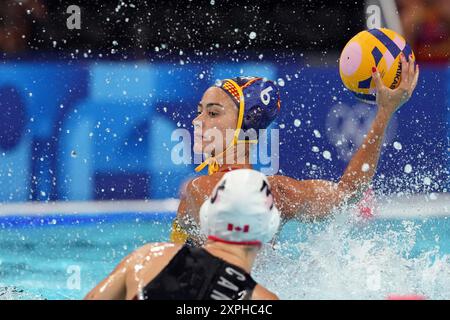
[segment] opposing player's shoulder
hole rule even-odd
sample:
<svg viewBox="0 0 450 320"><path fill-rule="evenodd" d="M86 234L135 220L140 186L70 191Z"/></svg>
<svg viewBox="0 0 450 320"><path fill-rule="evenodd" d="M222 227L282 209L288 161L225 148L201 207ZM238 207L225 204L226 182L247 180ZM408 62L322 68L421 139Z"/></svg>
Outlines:
<svg viewBox="0 0 450 320"><path fill-rule="evenodd" d="M256 285L251 298L253 300L279 300L279 297L275 294L267 289L260 285Z"/></svg>
<svg viewBox="0 0 450 320"><path fill-rule="evenodd" d="M135 262L140 260L144 258L148 258L150 256L160 256L164 254L176 253L182 246L182 245L166 242L157 242L155 243L149 243L141 247L136 250L130 255L130 259Z"/></svg>

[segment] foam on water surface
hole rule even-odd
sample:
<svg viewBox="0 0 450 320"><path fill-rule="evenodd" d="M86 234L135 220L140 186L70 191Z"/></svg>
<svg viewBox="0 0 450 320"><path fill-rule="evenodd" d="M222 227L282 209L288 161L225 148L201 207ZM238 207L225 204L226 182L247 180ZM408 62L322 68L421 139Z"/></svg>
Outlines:
<svg viewBox="0 0 450 320"><path fill-rule="evenodd" d="M440 246L449 240L450 221L445 219L397 221L389 223L355 221L342 214L336 220L320 225L298 226L290 225L291 239L284 239L276 245L276 249L266 248L260 256L255 269L255 278L275 292L283 299L384 299L393 294L419 294L431 299L450 299L450 248ZM447 235L441 234L446 240L430 233L430 229L436 231L441 228Z"/></svg>

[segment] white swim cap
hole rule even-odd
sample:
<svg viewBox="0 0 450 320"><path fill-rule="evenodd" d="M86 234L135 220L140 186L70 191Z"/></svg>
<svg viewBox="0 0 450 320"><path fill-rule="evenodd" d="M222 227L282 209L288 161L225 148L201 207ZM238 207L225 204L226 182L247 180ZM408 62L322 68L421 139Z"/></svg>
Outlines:
<svg viewBox="0 0 450 320"><path fill-rule="evenodd" d="M231 171L225 174L214 189L209 199L204 202L200 209L200 225L202 233L208 236L209 239L232 244L257 245L270 241L278 230L280 222L280 216L278 210L275 206L269 183L265 175L257 171L248 169L241 169Z"/></svg>

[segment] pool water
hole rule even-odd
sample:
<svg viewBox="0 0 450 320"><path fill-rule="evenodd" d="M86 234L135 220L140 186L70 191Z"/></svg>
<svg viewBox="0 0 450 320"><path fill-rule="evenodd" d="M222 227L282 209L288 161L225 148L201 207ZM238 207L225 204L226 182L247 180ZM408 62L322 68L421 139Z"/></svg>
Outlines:
<svg viewBox="0 0 450 320"><path fill-rule="evenodd" d="M254 278L284 299L384 299L390 294L422 294L432 299L450 299L450 218L445 217L416 220L375 219L368 221L353 221L342 215L332 221L312 224L290 222L284 226L274 247L267 246L258 257L254 270ZM167 241L170 230L170 222L174 214L147 214L124 213L111 215L97 215L78 217L58 217L35 218L20 217L0 218L0 299L80 299L112 270L121 259L135 249L148 242Z"/></svg>
<svg viewBox="0 0 450 320"><path fill-rule="evenodd" d="M43 219L36 218L16 217L0 220L0 286L14 286L24 290L27 297L32 296L49 299L81 299L100 280L108 274L121 259L132 251L148 242L166 241L170 230L170 221L176 215L148 215L129 213L115 215L72 217L47 217ZM71 286L71 275L79 271L80 277L80 285Z"/></svg>

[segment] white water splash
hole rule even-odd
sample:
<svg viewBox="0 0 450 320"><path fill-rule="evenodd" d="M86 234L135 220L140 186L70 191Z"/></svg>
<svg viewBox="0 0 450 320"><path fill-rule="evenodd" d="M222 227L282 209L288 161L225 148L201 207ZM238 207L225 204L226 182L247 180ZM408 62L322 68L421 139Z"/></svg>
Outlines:
<svg viewBox="0 0 450 320"><path fill-rule="evenodd" d="M259 255L254 272L255 279L275 293L282 299L385 299L390 295L419 294L431 299L450 299L450 256L438 252L438 248L415 256L411 253L421 226L419 222L407 221L399 222L400 227L378 231L371 220L365 222L341 214L322 228L316 225L306 226L306 230L298 224L296 238L278 244L275 249L267 248Z"/></svg>
<svg viewBox="0 0 450 320"><path fill-rule="evenodd" d="M5 286L1 284L0 285L0 300L44 300L44 298L43 297L32 294L26 292L22 289L17 287L11 286Z"/></svg>

